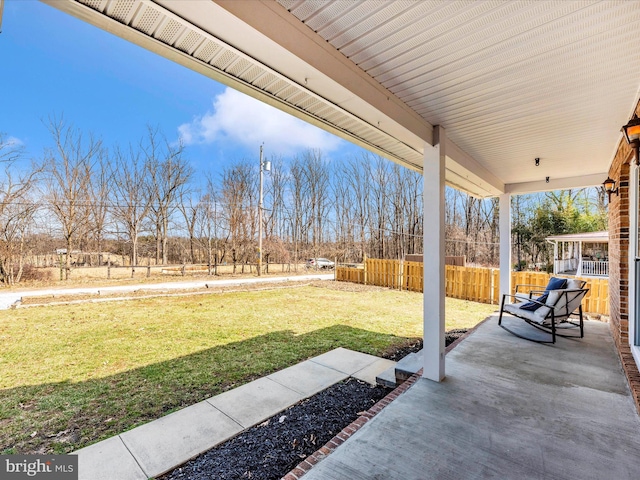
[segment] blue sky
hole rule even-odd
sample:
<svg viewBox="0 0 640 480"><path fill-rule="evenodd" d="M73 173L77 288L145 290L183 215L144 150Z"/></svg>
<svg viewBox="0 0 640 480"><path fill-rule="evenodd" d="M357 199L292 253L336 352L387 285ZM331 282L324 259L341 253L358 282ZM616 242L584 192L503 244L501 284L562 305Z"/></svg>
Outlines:
<svg viewBox="0 0 640 480"><path fill-rule="evenodd" d="M30 158L41 159L44 149L52 144L47 127L48 118L62 115L65 121L102 139L107 146L137 143L145 134L147 125L158 126L171 142L181 137L187 146L186 155L197 171L218 171L226 161L257 158L260 144L264 142L266 156L291 156L308 148L321 148L326 158L339 160L362 152L360 148L174 63L35 0L6 0L0 39L1 74L0 79L0 132L10 139L23 145Z"/></svg>

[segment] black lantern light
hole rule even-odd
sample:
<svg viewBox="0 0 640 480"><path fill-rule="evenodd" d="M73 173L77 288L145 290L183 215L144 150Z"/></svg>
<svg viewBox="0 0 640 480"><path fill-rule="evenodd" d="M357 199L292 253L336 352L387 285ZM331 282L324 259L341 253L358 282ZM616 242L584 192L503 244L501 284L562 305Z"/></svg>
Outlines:
<svg viewBox="0 0 640 480"><path fill-rule="evenodd" d="M608 195L609 202L611 202L611 196L614 192L617 196L619 193L619 189L615 188L616 182L612 179L609 177L603 182L603 186L605 190L605 191Z"/></svg>
<svg viewBox="0 0 640 480"><path fill-rule="evenodd" d="M636 165L640 165L639 151L640 145L640 119L635 115L626 125L622 127L622 131L628 144L633 148L635 157Z"/></svg>

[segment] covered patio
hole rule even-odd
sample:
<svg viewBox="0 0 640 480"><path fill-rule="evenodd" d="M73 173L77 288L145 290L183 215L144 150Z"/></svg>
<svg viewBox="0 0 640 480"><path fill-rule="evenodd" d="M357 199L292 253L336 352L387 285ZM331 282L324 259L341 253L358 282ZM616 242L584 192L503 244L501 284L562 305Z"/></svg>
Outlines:
<svg viewBox="0 0 640 480"><path fill-rule="evenodd" d="M636 456L630 453L640 451L640 420L636 414L628 386L620 367L608 326L601 322L587 321L584 340L561 339L557 347L544 347L513 336L497 326L497 318L491 317L447 355L447 378L441 383L420 379L326 458L318 463L304 476L304 480L358 480L389 479L418 480L429 478L483 478L624 479L637 479L639 470Z"/></svg>
<svg viewBox="0 0 640 480"><path fill-rule="evenodd" d="M327 459L310 471L309 478L450 478L494 476L505 478L637 478L640 427L616 353L622 360L635 396L639 398L640 328L636 274L637 270L640 182L632 151L619 132L638 109L640 50L637 45L640 3L633 1L397 1L321 2L305 0L249 1L217 0L42 0L58 8L355 143L390 160L424 173L424 279L424 378ZM559 342L554 348L527 344L488 322L445 358L444 340L444 190L446 184L479 198L500 197L500 293L509 293L511 265L511 195L600 185L608 177L619 187L611 198L609 263L611 298L611 324L589 324L585 340Z"/></svg>

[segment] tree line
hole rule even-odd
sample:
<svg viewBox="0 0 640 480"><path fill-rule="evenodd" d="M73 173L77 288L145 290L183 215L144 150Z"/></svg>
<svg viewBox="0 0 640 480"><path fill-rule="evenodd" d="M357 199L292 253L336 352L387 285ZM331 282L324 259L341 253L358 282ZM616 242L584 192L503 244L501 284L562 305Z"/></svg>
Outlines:
<svg viewBox="0 0 640 480"><path fill-rule="evenodd" d="M234 268L257 263L259 160L239 160L223 165L218 172L194 172L183 144L169 142L157 128L150 127L137 144L108 147L99 139L55 118L48 123L52 145L41 158L24 168L24 148L0 135L0 163L4 166L0 189L0 281L7 284L19 282L33 257L63 251L65 278L72 274L74 252L87 253L90 265L105 265L110 254L126 256L133 267L142 264L207 264L211 273L217 264L233 264ZM320 150L308 150L291 158L271 157L272 170L265 174L263 218L263 262L298 264L308 258L326 257L346 263L359 263L366 257L402 259L408 254L421 253L423 228L422 175L367 152L339 163L326 159ZM548 254L543 236L606 225L605 193L591 189L513 198L514 237L519 261L536 261ZM475 264L497 265L499 240L497 199L479 200L448 187L446 191L446 255L465 256Z"/></svg>

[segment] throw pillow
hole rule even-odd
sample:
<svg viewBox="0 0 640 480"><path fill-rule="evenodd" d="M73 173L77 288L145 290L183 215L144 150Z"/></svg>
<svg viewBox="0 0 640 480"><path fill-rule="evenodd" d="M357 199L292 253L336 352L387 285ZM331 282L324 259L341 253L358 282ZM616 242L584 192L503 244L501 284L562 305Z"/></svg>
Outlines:
<svg viewBox="0 0 640 480"><path fill-rule="evenodd" d="M551 277L545 289L545 291L555 290L562 289L566 288L567 280L568 279L563 278Z"/></svg>
<svg viewBox="0 0 640 480"><path fill-rule="evenodd" d="M544 305L535 302L528 302L523 305L519 307L519 308L523 310L534 311ZM547 301L548 294L546 293L536 299L537 301L542 303L543 304Z"/></svg>

